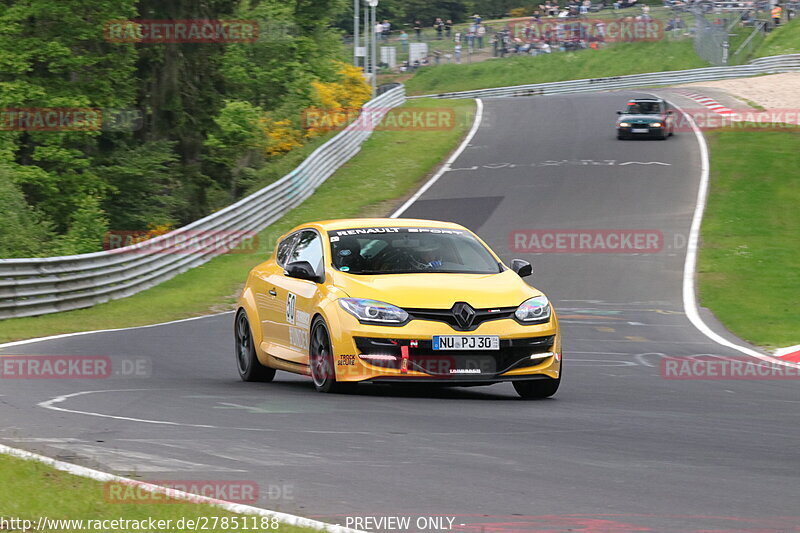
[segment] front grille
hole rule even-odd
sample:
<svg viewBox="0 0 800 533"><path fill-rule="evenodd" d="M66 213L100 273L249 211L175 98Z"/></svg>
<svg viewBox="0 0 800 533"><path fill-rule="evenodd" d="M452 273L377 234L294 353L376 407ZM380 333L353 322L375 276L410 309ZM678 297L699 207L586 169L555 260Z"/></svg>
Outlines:
<svg viewBox="0 0 800 533"><path fill-rule="evenodd" d="M387 339L360 337L355 338L356 345L361 355L392 356L379 359L365 359L369 364L386 368L400 368L402 354L401 346L409 346L409 369L419 371L434 376L444 376L462 378L478 375L483 376L499 374L515 368L538 365L540 361L530 359L531 355L552 351L554 335L519 339L500 339L500 349L495 351L461 350L432 350L432 340ZM451 373L450 369L466 371Z"/></svg>
<svg viewBox="0 0 800 533"><path fill-rule="evenodd" d="M463 328L459 325L452 309L428 309L406 308L405 311L409 313L409 319L413 319L437 321L446 323L452 327L455 331L473 331L481 324L488 321L502 319L513 319L517 307L504 307L506 308L475 309L475 314L471 326Z"/></svg>

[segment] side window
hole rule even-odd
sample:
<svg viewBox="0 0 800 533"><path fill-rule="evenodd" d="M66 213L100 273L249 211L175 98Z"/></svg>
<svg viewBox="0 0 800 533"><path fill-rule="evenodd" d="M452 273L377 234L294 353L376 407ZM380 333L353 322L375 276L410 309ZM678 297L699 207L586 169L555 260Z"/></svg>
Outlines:
<svg viewBox="0 0 800 533"><path fill-rule="evenodd" d="M307 230L300 233L297 243L291 253L287 263L298 261L307 261L318 275L323 273L323 249L320 236L314 231Z"/></svg>
<svg viewBox="0 0 800 533"><path fill-rule="evenodd" d="M276 261L279 266L284 266L294 243L297 237L297 234L292 234L279 243L277 250L276 257Z"/></svg>

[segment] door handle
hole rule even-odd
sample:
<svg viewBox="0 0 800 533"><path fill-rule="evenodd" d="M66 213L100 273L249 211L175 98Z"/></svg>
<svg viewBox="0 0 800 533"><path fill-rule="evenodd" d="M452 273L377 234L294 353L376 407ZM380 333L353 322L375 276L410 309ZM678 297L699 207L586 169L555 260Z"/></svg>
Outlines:
<svg viewBox="0 0 800 533"><path fill-rule="evenodd" d="M274 287L268 291L270 295L275 296L277 296L277 292Z"/></svg>

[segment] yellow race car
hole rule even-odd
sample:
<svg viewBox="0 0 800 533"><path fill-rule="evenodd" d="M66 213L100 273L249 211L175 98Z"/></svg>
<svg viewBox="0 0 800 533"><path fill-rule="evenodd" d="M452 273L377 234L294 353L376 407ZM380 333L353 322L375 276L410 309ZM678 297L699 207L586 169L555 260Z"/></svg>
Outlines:
<svg viewBox="0 0 800 533"><path fill-rule="evenodd" d="M559 387L561 376L561 340L557 316L546 296L522 280L533 272L530 263L515 258L508 268L476 235L460 225L438 221L405 219L351 219L307 223L280 238L272 258L250 270L235 316L235 350L239 374L244 381L272 381L277 369L311 376L317 391L338 392L352 389L358 382L419 382L460 386L485 385L510 381L523 399L551 397Z"/></svg>

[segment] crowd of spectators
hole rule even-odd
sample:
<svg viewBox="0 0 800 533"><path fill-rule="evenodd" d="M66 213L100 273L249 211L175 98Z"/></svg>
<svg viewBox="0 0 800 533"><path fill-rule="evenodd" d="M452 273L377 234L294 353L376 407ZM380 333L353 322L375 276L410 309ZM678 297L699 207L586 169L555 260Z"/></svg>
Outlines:
<svg viewBox="0 0 800 533"><path fill-rule="evenodd" d="M473 14L466 27L460 24L457 28L451 19L438 17L427 24L418 19L407 29L398 30L397 38L403 53L409 52L409 42L438 41L451 42L453 47L432 45L427 57L403 61L400 66L401 71L413 70L422 66L453 62L461 63L465 54L488 53L495 57L521 54L532 55L549 54L556 51L570 51L603 47L606 42L606 22L589 15L603 9L626 10L618 20L629 22L652 20L650 6L639 0L544 0L533 13L500 28L491 28L479 14ZM664 6L674 11L663 23L666 34L689 34L683 14L686 10L712 12L720 9L720 4L735 4L742 12L742 25L752 25L758 11L768 11L775 26L784 18L791 20L798 3L787 3L785 9L780 5L770 6L770 0L713 1L709 0L662 0ZM376 25L374 30L379 40L385 41L392 31L390 21L384 20Z"/></svg>

